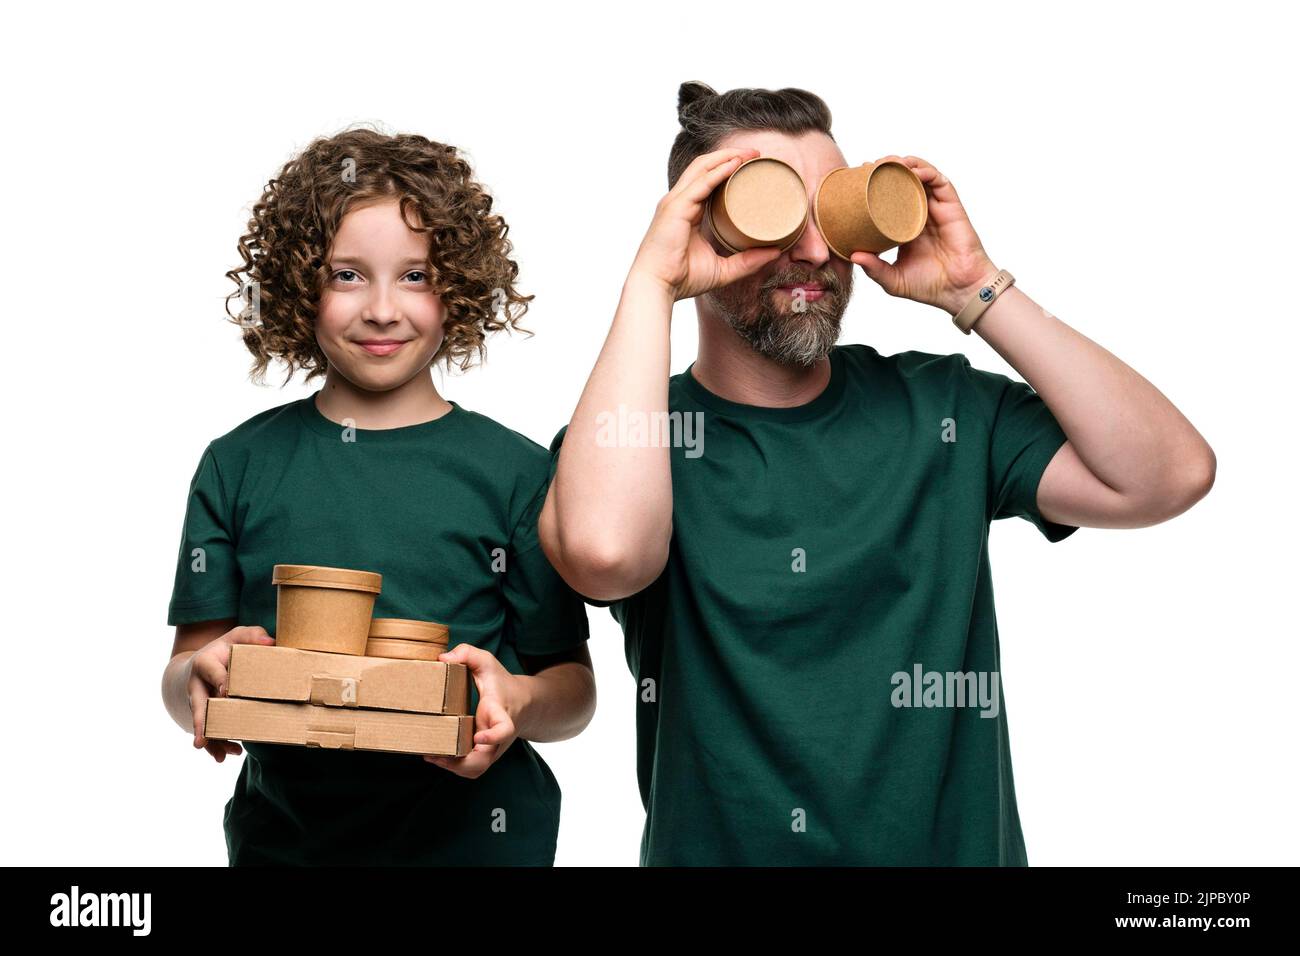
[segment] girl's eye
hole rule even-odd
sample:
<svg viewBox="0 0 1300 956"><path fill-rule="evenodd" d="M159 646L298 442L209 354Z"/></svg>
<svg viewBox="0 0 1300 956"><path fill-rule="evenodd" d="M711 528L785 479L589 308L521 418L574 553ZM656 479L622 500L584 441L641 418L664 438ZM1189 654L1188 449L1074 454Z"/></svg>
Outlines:
<svg viewBox="0 0 1300 956"><path fill-rule="evenodd" d="M355 270L347 269L341 269L334 273L333 278L348 284L350 284L359 277ZM419 282L424 282L428 281L428 275L425 271L414 270L406 274L406 278L416 277L414 281Z"/></svg>

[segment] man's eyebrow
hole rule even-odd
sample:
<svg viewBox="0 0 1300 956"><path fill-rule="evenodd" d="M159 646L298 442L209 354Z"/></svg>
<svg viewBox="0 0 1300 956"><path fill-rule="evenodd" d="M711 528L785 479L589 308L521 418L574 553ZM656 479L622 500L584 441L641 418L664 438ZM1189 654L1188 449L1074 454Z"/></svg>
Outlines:
<svg viewBox="0 0 1300 956"><path fill-rule="evenodd" d="M335 256L330 258L330 263L341 264L346 264L365 265L369 263L362 257L354 256ZM400 264L404 266L413 264L420 265L426 265L428 262L428 258L412 256L402 260Z"/></svg>

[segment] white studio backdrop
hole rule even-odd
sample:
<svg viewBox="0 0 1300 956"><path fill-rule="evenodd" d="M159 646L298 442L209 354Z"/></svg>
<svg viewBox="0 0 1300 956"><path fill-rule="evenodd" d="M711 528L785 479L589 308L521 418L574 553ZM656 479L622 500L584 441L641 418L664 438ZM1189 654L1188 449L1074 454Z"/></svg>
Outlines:
<svg viewBox="0 0 1300 956"><path fill-rule="evenodd" d="M224 4L207 8L133 5L14 8L4 42L6 192L5 537L5 863L61 865L225 864L221 817L240 763L214 764L165 715L158 688L173 636L165 621L188 483L205 444L261 410L310 394L320 384L256 387L245 378L249 358L222 312L239 236L266 180L313 138L365 120L461 146L509 221L535 336L492 339L487 366L439 380L443 394L546 444L569 417L608 328L624 276L665 184L679 82L811 89L831 104L837 138L851 164L892 153L921 155L953 180L987 249L1033 299L1151 379L1205 435L1219 457L1217 485L1204 501L1174 522L1141 531L1083 530L1054 546L1023 520L995 522L991 545L1015 776L1030 865L1295 864L1300 856L1294 809L1296 715L1294 362L1297 351L1294 13L1284 5L1092 3L1086 6L841 3L819 5L690 3L639 5ZM540 747L564 790L557 864L636 865L642 818L633 758L635 690L609 612L589 608L600 706L580 738ZM842 342L867 342L881 351L965 352L976 367L1015 375L978 336L962 336L942 312L884 295L859 271ZM679 303L673 328L673 371L694 358L694 306Z"/></svg>

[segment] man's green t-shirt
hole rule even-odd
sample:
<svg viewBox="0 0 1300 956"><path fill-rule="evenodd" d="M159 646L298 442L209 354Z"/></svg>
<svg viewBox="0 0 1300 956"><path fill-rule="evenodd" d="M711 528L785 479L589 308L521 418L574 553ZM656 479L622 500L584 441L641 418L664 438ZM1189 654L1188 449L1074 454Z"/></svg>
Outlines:
<svg viewBox="0 0 1300 956"><path fill-rule="evenodd" d="M261 413L208 445L191 485L168 620L173 625L229 618L276 633L276 590L271 583L274 564L309 564L375 571L384 575L373 616L437 621L450 626L451 644L469 643L493 653L509 672L522 673L519 657L571 650L589 637L584 606L551 567L537 541L537 519L545 495L549 461L544 447L453 401L451 411L431 422L385 430L347 429L321 415L312 396ZM234 794L225 808L225 830L230 864L550 865L554 859L561 799L556 779L532 746L519 739L479 779L465 779L416 756L248 743Z"/></svg>
<svg viewBox="0 0 1300 956"><path fill-rule="evenodd" d="M797 408L763 408L729 402L705 390L687 371L670 379L669 410L682 416L656 431L628 416L606 419L608 441L680 435L672 450L673 530L667 566L652 586L610 607L625 632L626 657L637 682L638 777L646 816L640 857L644 865L1025 865L1027 861L1015 797L993 596L988 550L989 521L1019 514L1057 542L1077 529L1045 521L1035 506L1039 478L1067 436L1030 386L971 367L964 356L906 352L884 358L869 346L848 345L831 352L831 381L819 397Z"/></svg>

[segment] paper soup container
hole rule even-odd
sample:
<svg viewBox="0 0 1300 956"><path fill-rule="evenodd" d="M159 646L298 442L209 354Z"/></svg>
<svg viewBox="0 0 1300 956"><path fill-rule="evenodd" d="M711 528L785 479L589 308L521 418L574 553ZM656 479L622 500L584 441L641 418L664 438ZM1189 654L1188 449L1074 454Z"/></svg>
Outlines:
<svg viewBox="0 0 1300 956"><path fill-rule="evenodd" d="M798 172L784 162L771 157L758 157L741 164L713 193L708 203L706 217L710 230L722 245L733 253L765 245L786 249L798 240L806 225L809 206L806 187Z"/></svg>
<svg viewBox="0 0 1300 956"><path fill-rule="evenodd" d="M377 573L329 567L290 565L274 565L273 584L277 587L276 646L364 656L375 600L381 589L382 576Z"/></svg>
<svg viewBox="0 0 1300 956"><path fill-rule="evenodd" d="M828 172L818 189L814 206L817 225L829 247L840 258L849 259L853 252L866 251L878 254L913 240L923 231L928 215L927 199L924 186L912 170L901 162L889 160L855 167L845 167Z"/></svg>
<svg viewBox="0 0 1300 956"><path fill-rule="evenodd" d="M394 639L431 642L446 646L449 642L449 629L446 625L434 622L404 619L376 618L370 622L368 635L370 639Z"/></svg>
<svg viewBox="0 0 1300 956"><path fill-rule="evenodd" d="M428 641L372 638L366 642L365 656L410 660L437 661L442 653L447 651L446 645Z"/></svg>
<svg viewBox="0 0 1300 956"><path fill-rule="evenodd" d="M445 625L434 622L402 619L376 619L370 621L369 636L365 652L365 656L412 660L424 660L437 661L440 654L448 650L449 628Z"/></svg>

